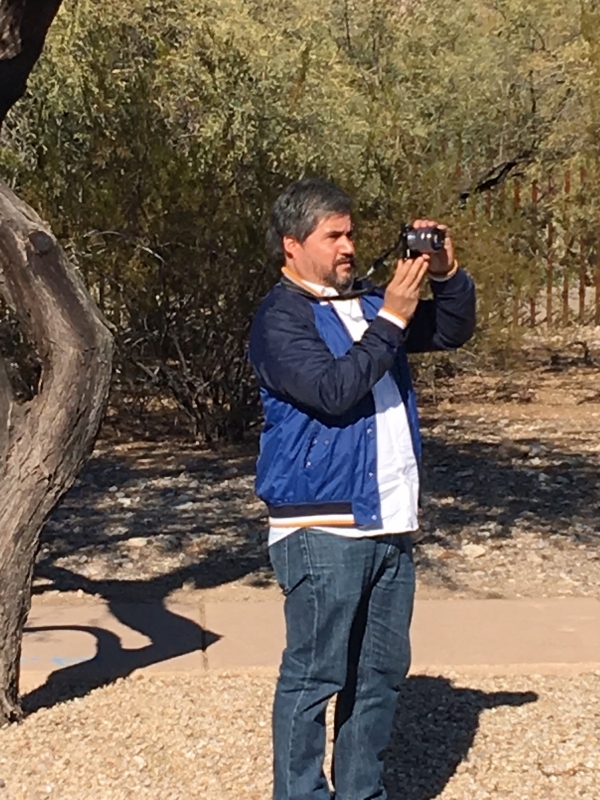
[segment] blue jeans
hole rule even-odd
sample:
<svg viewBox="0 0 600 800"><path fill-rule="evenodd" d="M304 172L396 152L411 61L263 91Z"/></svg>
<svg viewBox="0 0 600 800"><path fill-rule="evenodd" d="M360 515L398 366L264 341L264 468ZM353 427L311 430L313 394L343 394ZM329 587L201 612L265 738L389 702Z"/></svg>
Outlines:
<svg viewBox="0 0 600 800"><path fill-rule="evenodd" d="M286 642L275 695L273 714L274 800L330 800L331 796L323 766L325 743L325 711L330 698L337 694L334 728L333 781L335 800L384 800L387 796L382 780L384 750L389 742L399 689L410 664L409 626L412 614L415 580L410 535L393 535L355 539L303 528L271 546L270 555L275 574L285 594Z"/></svg>

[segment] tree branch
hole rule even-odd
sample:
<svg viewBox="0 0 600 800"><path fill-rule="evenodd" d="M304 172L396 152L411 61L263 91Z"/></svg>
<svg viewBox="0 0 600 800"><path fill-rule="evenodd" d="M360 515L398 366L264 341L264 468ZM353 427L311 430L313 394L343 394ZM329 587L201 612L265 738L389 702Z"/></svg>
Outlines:
<svg viewBox="0 0 600 800"><path fill-rule="evenodd" d="M471 189L464 191L459 195L459 200L464 204L472 194L478 194L490 189L494 188L502 183L510 177L511 173L518 167L529 163L533 160L534 150L532 149L523 152L512 159L504 162L491 168Z"/></svg>

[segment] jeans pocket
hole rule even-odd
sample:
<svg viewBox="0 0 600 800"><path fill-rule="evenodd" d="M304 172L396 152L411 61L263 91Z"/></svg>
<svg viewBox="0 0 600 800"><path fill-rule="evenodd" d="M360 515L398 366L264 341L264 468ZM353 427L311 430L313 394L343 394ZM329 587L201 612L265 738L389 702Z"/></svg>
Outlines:
<svg viewBox="0 0 600 800"><path fill-rule="evenodd" d="M310 573L302 540L305 532L300 529L272 545L269 550L270 558L277 581L285 596L287 596L302 583L306 580Z"/></svg>

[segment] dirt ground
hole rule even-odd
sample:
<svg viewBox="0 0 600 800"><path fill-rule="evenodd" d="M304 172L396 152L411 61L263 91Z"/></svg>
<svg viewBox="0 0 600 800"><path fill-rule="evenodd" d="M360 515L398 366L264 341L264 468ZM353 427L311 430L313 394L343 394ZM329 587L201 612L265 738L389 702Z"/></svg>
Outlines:
<svg viewBox="0 0 600 800"><path fill-rule="evenodd" d="M600 344L594 361L577 344L534 359L528 371L459 374L420 386L424 460L421 529L417 536L416 557L421 597L505 597L598 596L600 584L600 495L597 478L600 462ZM271 598L278 593L268 561L265 506L252 494L256 443L215 453L177 440L119 442L100 440L91 463L45 527L33 591L54 602L72 595L138 600L157 599L179 593L209 593L213 599Z"/></svg>

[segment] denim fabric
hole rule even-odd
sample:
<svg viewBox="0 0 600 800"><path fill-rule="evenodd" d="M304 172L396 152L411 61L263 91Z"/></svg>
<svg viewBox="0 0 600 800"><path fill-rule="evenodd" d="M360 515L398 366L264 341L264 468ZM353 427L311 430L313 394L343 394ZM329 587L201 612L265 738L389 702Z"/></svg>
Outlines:
<svg viewBox="0 0 600 800"><path fill-rule="evenodd" d="M328 700L337 694L334 736L333 782L336 800L384 800L387 796L382 781L382 753L390 738L399 688L410 664L409 626L412 614L415 581L410 535L394 535L353 539L312 529L301 529L271 546L270 555L275 573L285 595L286 640L273 708L274 800L330 800L330 790L323 769L325 742L325 714Z"/></svg>

